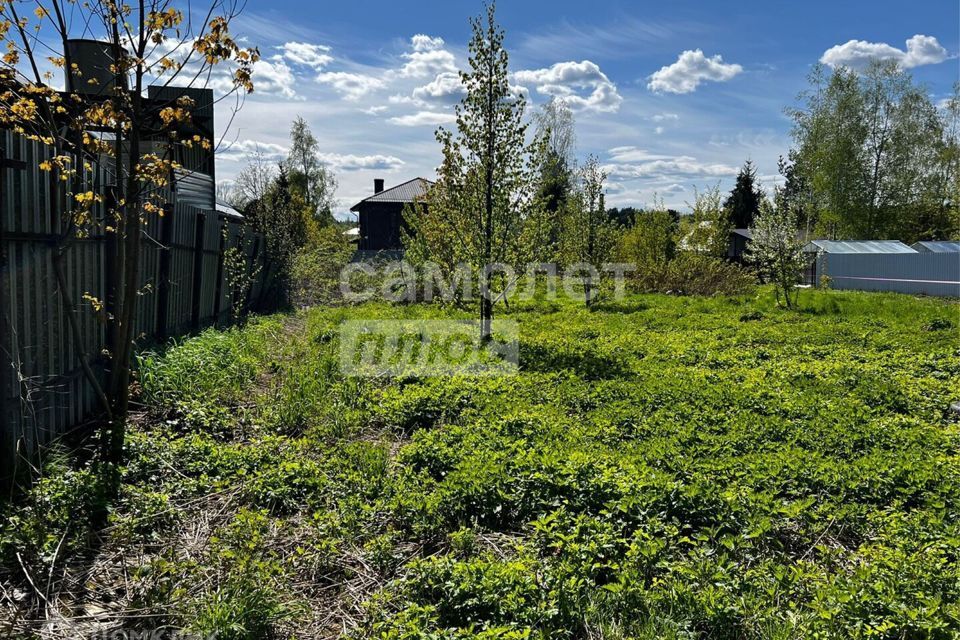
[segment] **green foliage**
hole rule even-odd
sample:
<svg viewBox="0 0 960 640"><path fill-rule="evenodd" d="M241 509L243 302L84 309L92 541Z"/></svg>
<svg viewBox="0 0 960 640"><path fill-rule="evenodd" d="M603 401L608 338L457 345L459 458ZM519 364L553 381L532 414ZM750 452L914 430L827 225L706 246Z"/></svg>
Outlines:
<svg viewBox="0 0 960 640"><path fill-rule="evenodd" d="M678 219L662 206L657 206L654 210L634 212L631 225L621 235L618 243L617 252L618 260L636 265L639 274L658 271L675 257L678 228Z"/></svg>
<svg viewBox="0 0 960 640"><path fill-rule="evenodd" d="M802 277L803 271L809 259L802 253L805 242L798 234L796 214L783 199L778 198L776 204L765 198L760 203L760 207L752 230L752 239L747 250L747 258L774 286L778 302L782 297L788 309L796 305L796 288Z"/></svg>
<svg viewBox="0 0 960 640"><path fill-rule="evenodd" d="M534 248L535 259L542 261L554 260L559 248L563 231L563 215L573 194L575 185L575 125L572 111L563 99L554 97L540 107L534 118L536 125L535 137L545 142L545 147L539 159L537 182L537 198L543 211L542 221L544 228L540 234L539 246Z"/></svg>
<svg viewBox="0 0 960 640"><path fill-rule="evenodd" d="M754 289L756 285L755 277L738 265L707 255L691 252L681 252L673 259L665 263L645 263L640 265L638 271L630 275L633 287L639 291L669 293L683 295L737 295L747 293Z"/></svg>
<svg viewBox="0 0 960 640"><path fill-rule="evenodd" d="M334 194L337 187L336 178L320 157L320 146L305 120L298 116L291 125L291 145L290 152L285 164L289 172L290 185L293 192L304 204L309 214L323 225L333 224L332 210L335 202Z"/></svg>
<svg viewBox="0 0 960 640"><path fill-rule="evenodd" d="M616 242L616 230L606 211L603 189L606 176L597 159L591 156L579 172L579 183L573 198L569 200L564 213L560 255L566 265L581 265L589 271L582 275L585 302L588 307L595 302L600 285L601 268L611 260Z"/></svg>
<svg viewBox="0 0 960 640"><path fill-rule="evenodd" d="M695 214L685 234L681 232L677 214L668 210L659 202L653 210L634 212L633 225L625 230L621 236L617 250L618 259L636 266L635 270L627 274L634 289L643 292L656 292L686 295L735 295L751 291L755 279L741 268L718 257L726 254L728 223L724 222L724 214L719 205L720 199L719 191L715 188L696 195ZM683 235L678 248L677 235Z"/></svg>
<svg viewBox="0 0 960 640"><path fill-rule="evenodd" d="M936 108L924 86L916 84L910 74L894 61L877 61L860 72L840 65L827 76L823 67L815 68L810 77L811 89L802 96L803 106L792 111L796 148L791 154L788 178L791 197L798 200L818 232L832 237L856 239L899 238L909 243L922 239L946 239L960 231L957 191L960 162L960 103L955 94L943 110Z"/></svg>
<svg viewBox="0 0 960 640"><path fill-rule="evenodd" d="M337 180L319 157L319 145L305 121L298 117L291 127L291 150L288 158L274 168L259 149L254 152L249 163L238 175L230 195L231 202L242 210L254 228L265 236L265 280L269 283L261 292L258 307L278 308L293 302L303 302L304 287L320 286L317 300L324 300L330 292L328 264L341 264L344 240L333 232L336 227L331 211Z"/></svg>
<svg viewBox="0 0 960 640"><path fill-rule="evenodd" d="M429 305L366 305L308 310L291 317L257 320L242 329L201 334L143 363L144 399L165 419L130 431L121 502L112 506L110 536L120 536L126 548L147 544L150 559L131 579L146 586L137 606L162 613L171 626L226 638L315 637L292 631L308 611L350 609L360 626L346 629L353 638L772 638L948 639L960 632L959 424L946 408L960 397L956 303L897 295L801 290L798 314L780 309L766 286L755 295L711 296L632 295L621 302L584 308L580 299L512 305L508 313L521 327L520 370L515 376L346 379L335 368L338 323L355 318L454 318L463 314ZM96 495L94 474L80 465L61 465L4 518L0 538L6 577L16 575L14 548L36 567ZM183 556L181 526L212 521L208 543ZM80 545L71 532L60 554L70 560ZM212 433L203 416L215 414L220 428Z"/></svg>
<svg viewBox="0 0 960 640"><path fill-rule="evenodd" d="M701 191L695 188L694 202L690 205L692 210L688 228L684 233L680 245L680 249L698 254L721 258L725 257L727 253L730 232L732 228L730 219L721 203L721 196L719 184Z"/></svg>
<svg viewBox="0 0 960 640"><path fill-rule="evenodd" d="M233 405L241 401L248 385L257 378L270 358L269 348L272 341L270 337L280 330L281 323L278 318L252 320L244 329L236 328L220 331L209 329L197 337L173 344L162 355L148 351L137 358L137 378L140 384L143 400L151 406L160 408L173 419L183 419L185 423L214 429L225 428L231 421Z"/></svg>
<svg viewBox="0 0 960 640"><path fill-rule="evenodd" d="M252 256L255 249L251 249L251 243L256 241L247 240L247 225L239 225L239 231L235 241L231 244L230 235L226 226L222 229L223 241L226 248L223 254L223 271L230 294L230 301L231 319L235 322L241 321L250 305L252 289L259 276L261 269L261 265L254 265Z"/></svg>
<svg viewBox="0 0 960 640"><path fill-rule="evenodd" d="M342 228L334 223L318 229L310 244L298 251L294 257L291 274L293 282L293 301L298 306L313 306L334 303L340 299L340 274L342 269L351 259L354 249L345 236Z"/></svg>
<svg viewBox="0 0 960 640"><path fill-rule="evenodd" d="M0 524L0 566L20 574L21 565L31 567L39 575L48 575L56 562L61 564L70 556L83 550L91 531L106 514L110 490L109 478L101 474L102 470L89 464L71 464L64 454L54 451L48 454L39 479L4 516Z"/></svg>
<svg viewBox="0 0 960 640"><path fill-rule="evenodd" d="M407 215L411 233L405 236L406 258L415 264L430 261L440 265L445 273L454 273L456 266L462 263L472 269L481 290L494 293L480 296L481 334L489 338L493 313L493 298L511 284L490 275L486 268L498 263L524 265L549 232L535 190L535 179L546 144L541 138L528 145L526 138L528 124L523 120L527 101L510 86L508 53L504 45L505 33L496 21L495 4L486 5L485 15L471 20L472 36L469 44L468 71L459 73L465 94L456 108L457 124L456 132L438 128L436 137L442 148L443 160L438 170L438 179L422 206L415 206Z"/></svg>
<svg viewBox="0 0 960 640"><path fill-rule="evenodd" d="M261 512L243 510L213 541L215 558L225 566L216 580L206 592L189 605L187 629L203 637L212 637L229 640L263 640L272 636L272 624L288 614L273 587L277 576L281 571L267 545L270 526L269 519Z"/></svg>

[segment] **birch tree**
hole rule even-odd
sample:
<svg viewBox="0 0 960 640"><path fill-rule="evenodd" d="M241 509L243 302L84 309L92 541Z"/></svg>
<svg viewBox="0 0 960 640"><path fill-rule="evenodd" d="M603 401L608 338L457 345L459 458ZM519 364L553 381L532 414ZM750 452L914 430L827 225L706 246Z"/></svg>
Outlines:
<svg viewBox="0 0 960 640"><path fill-rule="evenodd" d="M615 229L606 212L604 188L606 173L602 170L596 157L591 156L580 170L577 188L574 196L568 204L564 233L564 251L568 264L577 267L583 274L584 300L587 307L591 306L595 301L603 264L609 261L616 243Z"/></svg>
<svg viewBox="0 0 960 640"><path fill-rule="evenodd" d="M537 256L545 260L555 258L562 231L562 219L569 200L574 195L576 163L575 156L575 124L571 109L561 98L553 97L541 107L534 117L537 137L545 144L539 161L537 194L543 211L545 227Z"/></svg>
<svg viewBox="0 0 960 640"><path fill-rule="evenodd" d="M300 196L315 217L323 223L333 223L334 196L337 186L336 178L321 158L319 151L319 143L304 119L298 116L291 126L291 146L289 155L286 161L291 186Z"/></svg>

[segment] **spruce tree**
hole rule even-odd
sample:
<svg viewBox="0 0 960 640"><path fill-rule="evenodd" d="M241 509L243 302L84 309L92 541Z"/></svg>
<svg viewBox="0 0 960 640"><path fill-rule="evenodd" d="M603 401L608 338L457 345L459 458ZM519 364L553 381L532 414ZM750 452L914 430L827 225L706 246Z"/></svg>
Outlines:
<svg viewBox="0 0 960 640"><path fill-rule="evenodd" d="M731 226L739 229L751 227L755 217L760 208L760 204L764 197L763 192L756 186L756 170L751 160L747 160L737 175L736 184L724 204L724 208L728 213Z"/></svg>

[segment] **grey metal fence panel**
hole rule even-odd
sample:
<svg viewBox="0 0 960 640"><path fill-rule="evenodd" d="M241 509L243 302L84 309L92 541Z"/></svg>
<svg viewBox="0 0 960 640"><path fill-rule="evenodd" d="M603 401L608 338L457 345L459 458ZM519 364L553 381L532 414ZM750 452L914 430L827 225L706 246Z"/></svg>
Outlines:
<svg viewBox="0 0 960 640"><path fill-rule="evenodd" d="M830 286L835 289L851 289L873 291L888 291L912 294L948 297L960 297L960 254L921 253L907 254L835 254L821 253L817 259L817 274L830 277Z"/></svg>
<svg viewBox="0 0 960 640"><path fill-rule="evenodd" d="M0 205L0 250L4 255L1 291L3 321L0 325L0 357L3 400L3 470L10 467L10 453L15 450L29 452L48 444L90 411L92 396L81 384L80 353L96 355L103 346L103 331L84 295L102 290L101 229L94 227L89 236L71 241L64 250L65 293L76 305L69 311L79 323L80 345L72 339L53 265L64 202L52 202L51 173L39 170L37 164L51 157L50 149L41 144L4 131L0 135L5 160L21 161L24 168L2 167ZM89 172L83 176L85 189L92 189L103 182L103 175ZM94 213L102 216L102 209L97 208Z"/></svg>
<svg viewBox="0 0 960 640"><path fill-rule="evenodd" d="M38 163L52 156L48 146L0 129L0 160L23 161L21 167L0 166L0 427L0 480L13 474L18 460L17 452L29 456L79 424L97 408L93 387L81 372L80 357L84 353L98 375L103 375L107 327L93 306L106 298L109 236L100 223L92 227L87 237L73 239L65 245L64 260L65 289L74 307L65 307L54 271L53 260L65 202L52 202L51 173L39 170ZM173 218L169 244L159 242L164 220L157 212L146 216L141 248L140 279L141 295L136 321L139 345L148 344L158 337L161 286L160 259L169 253L169 271L166 283L166 336L176 336L194 329L194 297L199 296L199 326L217 322L215 293L225 288L217 284L221 260L220 217L215 210L203 211L173 198L171 214ZM84 175L84 189L103 193L111 178L106 168ZM77 321L81 336L79 345L72 337L68 321L71 314ZM94 219L104 220L104 205L95 205ZM205 220L201 237L196 237L198 218ZM201 272L194 273L199 242ZM229 292L219 301L229 309Z"/></svg>

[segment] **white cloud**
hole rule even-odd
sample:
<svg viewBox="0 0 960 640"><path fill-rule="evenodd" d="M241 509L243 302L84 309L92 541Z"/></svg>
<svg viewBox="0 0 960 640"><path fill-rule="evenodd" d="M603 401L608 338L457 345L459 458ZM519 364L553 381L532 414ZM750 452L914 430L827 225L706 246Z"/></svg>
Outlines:
<svg viewBox="0 0 960 640"><path fill-rule="evenodd" d="M587 110L602 112L616 112L622 101L616 87L594 62L587 60L579 62L563 62L557 63L548 68L533 70L522 70L513 74L514 81L521 86L529 84L534 85L538 93L563 98L571 109L580 111ZM589 94L583 97L577 90L590 90Z"/></svg>
<svg viewBox="0 0 960 640"><path fill-rule="evenodd" d="M679 119L679 115L675 113L659 113L652 116L652 120L656 122L675 121Z"/></svg>
<svg viewBox="0 0 960 640"><path fill-rule="evenodd" d="M606 182L603 187L606 194L616 194L624 192L626 188L622 183L614 182Z"/></svg>
<svg viewBox="0 0 960 640"><path fill-rule="evenodd" d="M743 71L742 65L723 63L722 56L718 55L707 58L701 49L683 51L675 63L663 67L649 77L648 87L651 91L681 94L693 92L701 82L708 81L721 82L730 80Z"/></svg>
<svg viewBox="0 0 960 640"><path fill-rule="evenodd" d="M423 34L416 34L411 39L411 45L414 51L427 51L441 49L445 46L445 41L440 37L433 37Z"/></svg>
<svg viewBox="0 0 960 640"><path fill-rule="evenodd" d="M701 162L690 156L668 156L650 153L635 147L617 147L609 150L611 163L604 166L611 180L628 180L640 178L661 178L675 176L723 177L737 175L737 167L716 163Z"/></svg>
<svg viewBox="0 0 960 640"><path fill-rule="evenodd" d="M280 95L287 98L293 98L297 96L295 88L297 81L295 75L289 66L282 61L261 60L254 64L252 79L257 94ZM222 83L225 87L228 82L232 85L232 80L227 79Z"/></svg>
<svg viewBox="0 0 960 640"><path fill-rule="evenodd" d="M678 193L686 191L685 187L677 183L673 183L663 188L661 191L665 193Z"/></svg>
<svg viewBox="0 0 960 640"><path fill-rule="evenodd" d="M152 48L147 57L156 78L163 83L169 82L172 86L203 86L213 90L218 97L225 95L237 90L233 75L238 67L234 61L228 61L215 65L211 65L205 62L202 56L192 55L195 41L191 39L182 43L171 39ZM253 64L252 79L255 90L255 94L281 96L285 98L297 98L295 73L280 56L274 56L269 59L262 59ZM170 73L160 73L159 61L166 56L182 65L179 71L172 79Z"/></svg>
<svg viewBox="0 0 960 640"><path fill-rule="evenodd" d="M612 148L608 152L609 156L614 162L627 163L668 159L672 156L651 153L646 150L638 148L634 146L621 146Z"/></svg>
<svg viewBox="0 0 960 640"><path fill-rule="evenodd" d="M415 114L393 117L389 119L389 122L401 126L418 126L448 124L456 121L456 116L452 114L427 111L421 111Z"/></svg>
<svg viewBox="0 0 960 640"><path fill-rule="evenodd" d="M246 139L224 144L223 148L217 150L217 158L224 161L237 162L245 162L259 154L265 160L271 162L278 162L284 160L288 154L288 148L279 144L262 142L254 140ZM323 162L339 171L378 170L384 170L389 171L397 169L404 165L404 161L394 156L378 154L366 155L327 153L320 153L320 158Z"/></svg>
<svg viewBox="0 0 960 640"><path fill-rule="evenodd" d="M466 91L457 72L445 72L436 76L434 80L427 84L414 89L412 93L413 100L421 104L425 104L429 102L449 104L458 102ZM403 100L398 98L398 102Z"/></svg>
<svg viewBox="0 0 960 640"><path fill-rule="evenodd" d="M329 55L330 47L323 45L312 44L299 42L287 42L279 48L282 50L282 57L292 63L311 67L318 71L323 67L332 62L333 58Z"/></svg>
<svg viewBox="0 0 960 640"><path fill-rule="evenodd" d="M329 165L340 171L381 170L390 171L398 169L406 163L404 161L394 156L376 154L361 156L350 154L340 154L329 153L320 154L320 158Z"/></svg>
<svg viewBox="0 0 960 640"><path fill-rule="evenodd" d="M662 126L656 126L654 130L655 134L660 135L665 132L665 128Z"/></svg>
<svg viewBox="0 0 960 640"><path fill-rule="evenodd" d="M388 107L384 105L374 105L362 110L363 113L370 115L378 115L383 112L387 111Z"/></svg>
<svg viewBox="0 0 960 640"><path fill-rule="evenodd" d="M948 59L949 55L946 49L942 47L935 37L917 34L907 40L905 51L885 43L875 43L859 40L851 40L843 44L832 47L821 56L820 61L832 67L844 66L856 69L863 69L873 61L880 60L893 60L905 69L924 65L940 63Z"/></svg>
<svg viewBox="0 0 960 640"><path fill-rule="evenodd" d="M330 85L348 100L356 100L375 90L384 86L384 82L378 78L361 74L346 72L324 72L315 76L318 83Z"/></svg>
<svg viewBox="0 0 960 640"><path fill-rule="evenodd" d="M443 39L438 37L432 37L422 34L416 34L411 39L412 52L402 54L407 61L400 69L398 74L402 77L411 77L416 78L427 77L441 73L456 71L455 58L453 54L444 48L445 43Z"/></svg>
<svg viewBox="0 0 960 640"><path fill-rule="evenodd" d="M246 139L230 143L226 143L218 150L216 155L219 160L240 162L245 161L258 154L265 160L274 162L283 160L287 157L288 149L282 145Z"/></svg>

